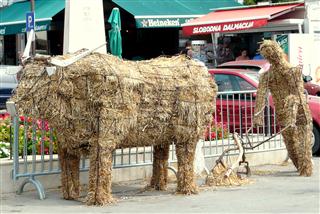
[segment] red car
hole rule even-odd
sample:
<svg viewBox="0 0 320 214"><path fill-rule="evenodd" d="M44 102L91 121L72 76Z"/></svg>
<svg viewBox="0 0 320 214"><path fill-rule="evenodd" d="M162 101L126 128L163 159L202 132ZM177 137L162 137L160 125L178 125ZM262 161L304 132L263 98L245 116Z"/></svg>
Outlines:
<svg viewBox="0 0 320 214"><path fill-rule="evenodd" d="M254 113L255 99L256 94L255 91L258 86L259 75L257 72L240 69L231 69L219 68L217 69L210 69L208 73L212 74L218 86L218 90L220 94L217 99L216 107L217 107L215 118L217 118L217 122L221 122L229 124L229 131L231 132L239 130L243 133L252 126L252 122L251 118ZM308 95L308 104L312 114L313 122L313 154L320 153L320 97ZM268 134L274 133L279 130L276 125L274 118L274 114L272 104L272 98L270 97L269 101L271 107L267 107L265 111L269 111L267 115L271 115L271 117L266 117L263 133Z"/></svg>
<svg viewBox="0 0 320 214"><path fill-rule="evenodd" d="M232 61L224 63L219 65L218 68L232 68L243 69L252 70L260 73L268 70L270 66L269 62L266 60L243 60L241 61ZM308 94L316 96L320 96L320 85L308 82L304 84L305 89L308 91Z"/></svg>

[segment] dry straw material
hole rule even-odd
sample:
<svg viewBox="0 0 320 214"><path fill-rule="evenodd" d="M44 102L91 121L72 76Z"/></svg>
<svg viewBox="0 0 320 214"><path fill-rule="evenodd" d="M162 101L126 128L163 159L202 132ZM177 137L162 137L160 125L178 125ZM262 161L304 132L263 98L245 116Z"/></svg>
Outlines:
<svg viewBox="0 0 320 214"><path fill-rule="evenodd" d="M260 47L260 52L262 56L270 62L271 66L269 70L260 76L259 85L255 110L255 114L254 123L258 125L263 125L263 115L262 113L265 106L265 100L269 90L271 92L276 111L278 124L284 127L290 125L290 127L283 132L284 141L290 158L299 172L301 176L311 176L312 172L312 152L311 147L312 125L312 120L311 113L307 104L304 90L301 67L292 67L287 61L284 52L276 41L264 40Z"/></svg>
<svg viewBox="0 0 320 214"><path fill-rule="evenodd" d="M135 62L131 61L124 61L113 56L95 53L81 59L73 64L66 67L58 67L55 73L49 76L46 70L53 58L36 58L25 65L20 83L12 99L16 102L21 114L28 114L36 118L44 118L55 129L59 143L59 150L62 173L62 190L65 199L74 199L79 197L79 171L78 166L80 155L88 154L90 158L89 185L87 199L87 205L101 205L113 202L111 191L112 152L117 148L150 145L154 145L154 159L153 174L150 186L156 189L165 190L167 183L167 164L169 145L175 141L178 164L178 182L177 193L190 194L197 192L193 174L193 165L194 153L197 141L202 138L206 125L210 122L215 106L217 87L205 67L195 61L182 56L169 57L161 57L151 60ZM59 56L54 59L65 59L72 56Z"/></svg>
<svg viewBox="0 0 320 214"><path fill-rule="evenodd" d="M226 176L226 174L228 170L228 168L225 168L222 164L218 163L211 171L210 173L206 179L206 185L211 186L238 186L249 183L249 179L247 178L243 178L239 176L234 172L232 171L230 175L228 176Z"/></svg>

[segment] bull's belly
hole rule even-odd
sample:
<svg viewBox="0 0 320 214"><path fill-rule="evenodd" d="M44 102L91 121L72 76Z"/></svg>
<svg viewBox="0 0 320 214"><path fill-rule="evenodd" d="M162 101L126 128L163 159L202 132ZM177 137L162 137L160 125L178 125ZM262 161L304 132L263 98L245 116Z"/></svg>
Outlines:
<svg viewBox="0 0 320 214"><path fill-rule="evenodd" d="M133 147L146 146L171 143L173 140L174 130L171 122L158 120L154 118L149 118L148 120L140 121L138 120L136 126L130 128L122 139L120 143L119 147Z"/></svg>

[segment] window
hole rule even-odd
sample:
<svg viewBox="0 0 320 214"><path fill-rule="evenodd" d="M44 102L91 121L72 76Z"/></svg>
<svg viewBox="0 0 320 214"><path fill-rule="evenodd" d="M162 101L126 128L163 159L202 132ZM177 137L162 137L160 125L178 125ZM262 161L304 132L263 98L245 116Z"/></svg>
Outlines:
<svg viewBox="0 0 320 214"><path fill-rule="evenodd" d="M4 45L3 36L0 36L0 65L5 63L3 63L4 53Z"/></svg>
<svg viewBox="0 0 320 214"><path fill-rule="evenodd" d="M257 89L248 82L242 78L238 76L234 76L235 79L238 84L239 88L239 91L247 91L254 90Z"/></svg>
<svg viewBox="0 0 320 214"><path fill-rule="evenodd" d="M218 91L221 92L229 91L233 91L232 83L231 82L230 75L219 74L215 74L214 76L216 83L218 86Z"/></svg>
<svg viewBox="0 0 320 214"><path fill-rule="evenodd" d="M41 54L48 55L48 46L47 31L39 31L41 32L37 32L35 33L36 39L36 53Z"/></svg>
<svg viewBox="0 0 320 214"><path fill-rule="evenodd" d="M256 90L256 88L244 79L241 77L230 74L215 74L214 77L215 81L218 86L218 90L219 92L223 92L248 91ZM234 94L234 93L223 94L219 96L223 99L232 99L251 100L255 100L253 93L240 93L240 97L238 93Z"/></svg>
<svg viewBox="0 0 320 214"><path fill-rule="evenodd" d="M230 92L234 91L232 81L232 75L220 74L215 74L214 76L216 83L218 86L218 92ZM234 98L232 93L229 94L223 94L219 96L220 98L225 99L230 99Z"/></svg>
<svg viewBox="0 0 320 214"><path fill-rule="evenodd" d="M250 72L244 74L244 75L251 79L253 81L258 85L259 81L259 73L250 73L252 72L248 73Z"/></svg>

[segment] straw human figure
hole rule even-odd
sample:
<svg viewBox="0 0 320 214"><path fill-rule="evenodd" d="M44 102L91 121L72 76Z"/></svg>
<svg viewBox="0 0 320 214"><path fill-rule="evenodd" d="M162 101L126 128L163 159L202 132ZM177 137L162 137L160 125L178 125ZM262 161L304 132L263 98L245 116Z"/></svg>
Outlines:
<svg viewBox="0 0 320 214"><path fill-rule="evenodd" d="M271 92L276 112L278 125L279 124L282 128L287 127L282 133L286 147L288 151L288 155L301 176L312 176L312 147L311 143L312 133L312 120L311 113L307 104L306 97L304 90L302 75L302 70L300 66L294 67L289 64L283 51L276 41L264 40L260 46L260 52L263 57L270 62L271 65L269 71L264 72L260 77L255 110L254 124L259 125L263 125L263 110L265 106L265 101L269 90Z"/></svg>
<svg viewBox="0 0 320 214"><path fill-rule="evenodd" d="M197 194L197 186L194 180L193 163L197 141L202 137L206 126L211 120L215 105L215 99L217 87L205 67L195 61L182 56L167 58L163 57L146 61L132 62L122 60L110 55L94 53L67 67L57 67L56 73L49 76L45 67L50 66L50 59L39 59L26 63L21 80L12 99L17 105L21 113L47 120L57 134L59 155L61 166L61 177L63 197L67 199L77 199L80 193L79 172L79 163L81 155L88 155L90 159L88 193L86 199L87 205L102 205L114 202L111 192L112 154L115 149L121 148L147 146L153 146L153 174L149 185L156 190L165 190L167 186L169 148L173 141L176 146L176 151L178 163L177 184L177 192L183 194ZM70 57L64 55L62 59Z"/></svg>

